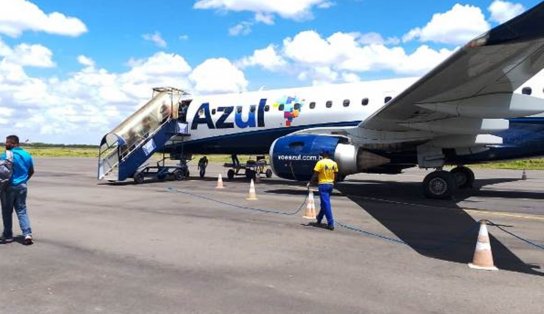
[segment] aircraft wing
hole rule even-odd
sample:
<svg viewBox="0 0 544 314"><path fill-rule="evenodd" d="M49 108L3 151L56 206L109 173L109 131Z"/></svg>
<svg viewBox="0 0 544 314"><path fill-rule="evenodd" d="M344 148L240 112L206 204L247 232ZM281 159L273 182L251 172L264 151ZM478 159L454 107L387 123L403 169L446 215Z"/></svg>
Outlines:
<svg viewBox="0 0 544 314"><path fill-rule="evenodd" d="M441 121L454 117L485 118L507 118L532 114L531 110L543 105L530 99L535 97L518 98L526 95L513 96L512 93L544 67L544 1L533 8L513 19L496 27L466 44L446 60L359 125L359 130L396 132L419 131L433 129L429 126L439 126Z"/></svg>

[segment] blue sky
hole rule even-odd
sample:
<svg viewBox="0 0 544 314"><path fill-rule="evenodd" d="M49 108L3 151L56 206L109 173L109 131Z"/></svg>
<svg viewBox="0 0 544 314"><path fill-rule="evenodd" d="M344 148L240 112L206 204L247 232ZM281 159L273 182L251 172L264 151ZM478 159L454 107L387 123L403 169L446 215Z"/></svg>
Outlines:
<svg viewBox="0 0 544 314"><path fill-rule="evenodd" d="M535 5L538 1L459 1L299 0L71 0L0 0L0 134L15 134L34 142L98 144L102 136L144 103L155 86L173 86L185 89L194 94L206 94L348 82L386 78L424 75L468 40Z"/></svg>

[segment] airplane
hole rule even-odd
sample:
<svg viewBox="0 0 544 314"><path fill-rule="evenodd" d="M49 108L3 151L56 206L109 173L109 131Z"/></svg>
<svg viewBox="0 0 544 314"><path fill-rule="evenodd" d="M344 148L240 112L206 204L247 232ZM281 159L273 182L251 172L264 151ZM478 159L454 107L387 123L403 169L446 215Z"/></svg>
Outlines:
<svg viewBox="0 0 544 314"><path fill-rule="evenodd" d="M544 28L544 1L533 8L473 39L423 77L385 80L216 95L192 95L176 88L156 88L152 100L102 139L99 160L98 178L112 177L120 181L143 173L138 168L155 152L167 153L184 162L191 154L269 154L272 171L280 178L307 182L312 175L312 170L322 151L329 150L338 164L340 180L354 173L374 173L397 174L410 167L433 169L424 179L422 184L425 197L439 199L450 198L458 188L470 188L475 180L474 174L466 165L499 160L507 160L544 156L544 70ZM443 170L446 165L456 166L450 171Z"/></svg>

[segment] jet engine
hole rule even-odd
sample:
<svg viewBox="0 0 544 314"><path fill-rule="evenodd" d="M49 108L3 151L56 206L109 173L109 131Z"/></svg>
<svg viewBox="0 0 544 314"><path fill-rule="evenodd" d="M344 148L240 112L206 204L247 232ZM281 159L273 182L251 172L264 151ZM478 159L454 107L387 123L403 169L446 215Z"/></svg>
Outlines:
<svg viewBox="0 0 544 314"><path fill-rule="evenodd" d="M300 181L307 181L311 178L315 164L321 158L320 153L325 150L329 151L332 158L338 163L339 169L339 176L344 177L350 174L361 172L367 169L390 163L389 159L358 147L348 143L346 138L341 137L318 135L289 135L277 139L273 143L270 148L271 167L275 174L282 178Z"/></svg>

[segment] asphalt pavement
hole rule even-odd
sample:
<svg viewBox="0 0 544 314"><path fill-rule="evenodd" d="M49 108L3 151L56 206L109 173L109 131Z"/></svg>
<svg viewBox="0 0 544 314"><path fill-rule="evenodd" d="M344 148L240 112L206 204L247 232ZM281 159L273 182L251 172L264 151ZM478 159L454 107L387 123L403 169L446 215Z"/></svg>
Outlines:
<svg viewBox="0 0 544 314"><path fill-rule="evenodd" d="M302 215L307 192L304 185L275 178L261 179L256 185L257 201L247 201L249 184L243 176L224 183L225 189L216 189L217 174L227 172L218 164L211 164L204 179L193 177L183 181L151 181L138 185L132 183L110 184L96 181L96 159L37 158L36 174L29 184L28 208L35 239L35 245L25 246L18 242L0 245L0 313L473 313L540 313L544 307L544 250L538 247L544 245L544 171L527 171L527 180L521 180L521 171L493 170L475 170L477 181L474 189L459 191L453 200L424 200L420 186L426 171L411 169L400 175L359 174L336 186L332 199L337 228L333 231L313 226ZM483 218L509 227L504 227L523 241L495 227L489 227L497 272L479 271L468 268L476 242L478 223Z"/></svg>

